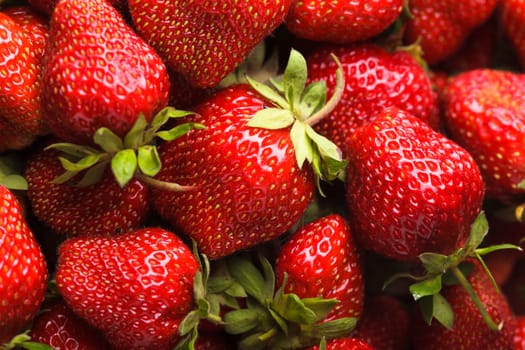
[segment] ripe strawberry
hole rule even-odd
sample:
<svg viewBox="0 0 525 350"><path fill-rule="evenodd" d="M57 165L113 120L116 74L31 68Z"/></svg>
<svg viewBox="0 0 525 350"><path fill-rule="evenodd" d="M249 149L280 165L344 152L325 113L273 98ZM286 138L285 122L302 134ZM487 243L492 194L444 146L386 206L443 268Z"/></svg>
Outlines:
<svg viewBox="0 0 525 350"><path fill-rule="evenodd" d="M524 350L525 348L525 316L517 316L516 323L516 329L514 337L514 350Z"/></svg>
<svg viewBox="0 0 525 350"><path fill-rule="evenodd" d="M365 304L363 313L359 320L355 329L351 336L367 342L376 350L402 350L410 348L410 316L406 307L396 297L384 294L378 295L371 295L365 298Z"/></svg>
<svg viewBox="0 0 525 350"><path fill-rule="evenodd" d="M525 1L521 0L500 0L500 17L502 25L507 35L517 52L521 65L525 67L525 34L523 30L523 24L525 21Z"/></svg>
<svg viewBox="0 0 525 350"><path fill-rule="evenodd" d="M242 1L222 2L201 0L190 3L183 1L153 1L132 0L128 2L134 25L138 33L160 53L170 68L184 75L190 83L199 87L211 87L216 85L239 64L243 61L253 48L273 31L283 20L290 6L291 0L264 0L252 1L248 4Z"/></svg>
<svg viewBox="0 0 525 350"><path fill-rule="evenodd" d="M21 214L20 205L12 193L4 187L0 185L0 229L1 233L0 239L0 344L4 344L21 331L28 325L36 314L44 298L47 276L47 269L43 254L30 229Z"/></svg>
<svg viewBox="0 0 525 350"><path fill-rule="evenodd" d="M44 30L40 24L41 18L28 12L25 20L21 20L19 15L14 14L12 19L9 12L0 12L0 32L2 33L0 43L0 60L5 68L0 73L0 153L8 150L24 148L31 144L37 136L45 134L47 130L43 122L43 116L40 104L40 84L39 79L40 71L41 49L42 41L37 39Z"/></svg>
<svg viewBox="0 0 525 350"><path fill-rule="evenodd" d="M419 42L423 50L423 57L429 65L435 64L443 60L451 55L457 50L472 31L474 29L486 21L494 11L498 2L497 0L470 0L466 1L432 0L409 0L408 5L411 16L407 20L405 31L404 40L408 43Z"/></svg>
<svg viewBox="0 0 525 350"><path fill-rule="evenodd" d="M117 135L122 136L128 131L141 113L149 120L168 103L169 80L165 66L154 50L135 34L122 17L106 0L62 0L58 2L51 18L49 37L49 45L44 58L44 65L42 73L42 100L46 122L54 134L63 140L81 143L91 143L92 136L97 129L103 126L110 128Z"/></svg>
<svg viewBox="0 0 525 350"><path fill-rule="evenodd" d="M30 331L31 341L47 344L58 350L66 350L70 349L85 350L110 350L110 345L99 331L88 324L71 310L62 300L56 300L46 304L34 320Z"/></svg>
<svg viewBox="0 0 525 350"><path fill-rule="evenodd" d="M329 57L331 53L335 54L340 60L344 70L346 81L345 90L339 103L331 114L315 125L316 131L333 141L346 153L348 139L357 127L372 121L382 109L392 106L402 108L431 125L434 128L438 128L437 97L432 88L431 82L424 70L409 53L400 51L396 52L389 52L376 44L358 44L344 47L317 48L307 59L309 76L310 81L326 80L328 91L333 91L335 84L334 74L336 66Z"/></svg>
<svg viewBox="0 0 525 350"><path fill-rule="evenodd" d="M469 71L456 76L451 79L445 91L444 102L445 121L452 138L470 152L478 164L482 172L487 190L487 196L504 201L514 199L525 198L525 188L519 186L525 178L525 116L522 112L522 108L525 104L525 90L521 88L525 80L520 74L504 71L485 69Z"/></svg>
<svg viewBox="0 0 525 350"><path fill-rule="evenodd" d="M454 315L453 327L449 330L437 322L433 322L429 325L421 317L419 311L414 315L412 326L412 337L414 349L462 349L466 350L493 349L513 349L513 339L515 327L515 321L504 295L496 290L488 276L479 264L475 264L474 269L469 276L468 280L474 290L478 295L491 317L497 324L501 323L502 327L499 331L490 329L482 317L468 293L461 285L446 285L441 292L452 308Z"/></svg>
<svg viewBox="0 0 525 350"><path fill-rule="evenodd" d="M99 182L83 187L68 183L53 183L54 179L60 176L64 171L55 150L49 150L39 149L26 162L25 176L28 183L28 194L33 214L42 222L48 225L54 231L61 234L70 236L82 234L109 234L125 232L137 227L145 221L149 213L149 188L139 180L133 178L125 187L121 188L108 169Z"/></svg>
<svg viewBox="0 0 525 350"><path fill-rule="evenodd" d="M364 0L350 2L338 0L326 2L313 2L299 1L293 2L286 19L286 27L294 34L303 38L324 42L347 43L369 39L381 33L399 17L403 7L404 0L390 0L372 3Z"/></svg>
<svg viewBox="0 0 525 350"><path fill-rule="evenodd" d="M362 340L353 338L335 338L335 339L328 340L324 346L314 346L304 349L307 350L372 350L376 349L369 344Z"/></svg>
<svg viewBox="0 0 525 350"><path fill-rule="evenodd" d="M56 274L57 289L74 312L93 326L101 330L115 349L171 349L179 339L178 331L181 321L193 307L193 281L198 269L198 263L187 246L174 233L158 228L147 228L112 237L75 237L65 241L59 248L59 257Z"/></svg>
<svg viewBox="0 0 525 350"><path fill-rule="evenodd" d="M37 58L41 58L44 54L48 40L48 36L49 27L47 18L34 11L30 6L12 6L4 9L2 12L6 14L23 27L27 34L31 37L30 41L32 42Z"/></svg>
<svg viewBox="0 0 525 350"><path fill-rule="evenodd" d="M479 169L469 153L431 128L419 119L399 109L389 108L380 113L374 121L357 129L348 141L347 202L350 212L349 219L356 238L365 248L387 257L403 260L416 260L422 252L449 254L462 246L468 237L471 225L480 211L483 198L483 183Z"/></svg>
<svg viewBox="0 0 525 350"><path fill-rule="evenodd" d="M48 15L51 15L55 7L59 0L28 0L27 2L36 10ZM127 7L126 0L108 0L116 9L123 10Z"/></svg>
<svg viewBox="0 0 525 350"><path fill-rule="evenodd" d="M336 299L340 302L333 308L323 321L327 321L345 317L359 317L362 311L364 294L364 285L358 250L353 240L349 226L339 214L332 214L306 224L293 234L281 249L276 261L275 268L278 285L282 285L285 280L284 290L289 293L294 293L303 298L322 296L327 299Z"/></svg>

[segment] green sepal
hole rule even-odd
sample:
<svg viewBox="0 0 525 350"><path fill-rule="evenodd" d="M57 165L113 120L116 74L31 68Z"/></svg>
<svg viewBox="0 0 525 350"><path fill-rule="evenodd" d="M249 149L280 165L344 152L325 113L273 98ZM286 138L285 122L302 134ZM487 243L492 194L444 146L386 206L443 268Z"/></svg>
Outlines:
<svg viewBox="0 0 525 350"><path fill-rule="evenodd" d="M476 249L476 253L482 256L497 251L502 250L506 250L510 249L519 251L523 250L520 246L513 244L505 243L503 244L498 244L485 247L479 248Z"/></svg>
<svg viewBox="0 0 525 350"><path fill-rule="evenodd" d="M139 116L126 135L125 135L123 143L123 147L136 149L137 148L144 144L145 132L147 126L147 122L143 113L140 113Z"/></svg>
<svg viewBox="0 0 525 350"><path fill-rule="evenodd" d="M254 80L247 76L247 79L250 85L260 94L270 101L272 101L275 105L280 107L284 109L291 110L291 107L287 100L280 95L279 92L264 84L258 82Z"/></svg>
<svg viewBox="0 0 525 350"><path fill-rule="evenodd" d="M238 346L237 350L263 350L268 349L267 345L261 338L265 336L265 332L256 332L258 333L251 334L243 338L238 342L237 346Z"/></svg>
<svg viewBox="0 0 525 350"><path fill-rule="evenodd" d="M150 124L152 130L158 130L167 123L168 120L174 118L181 118L186 116L195 114L194 112L182 110L178 110L172 107L166 107L154 116Z"/></svg>
<svg viewBox="0 0 525 350"><path fill-rule="evenodd" d="M313 147L309 138L308 138L306 130L307 126L304 122L296 121L293 125L290 131L290 135L295 152L296 160L299 168L303 168L302 167L305 161L312 163L314 151Z"/></svg>
<svg viewBox="0 0 525 350"><path fill-rule="evenodd" d="M311 324L315 322L318 318L314 311L306 307L302 300L294 293L287 293L276 299L272 304L272 308L280 315L285 319L292 322L299 324Z"/></svg>
<svg viewBox="0 0 525 350"><path fill-rule="evenodd" d="M306 336L311 337L318 339L325 337L328 339L337 338L347 336L355 329L358 319L354 317L344 317L325 322L321 322L313 324L310 328L305 334Z"/></svg>
<svg viewBox="0 0 525 350"><path fill-rule="evenodd" d="M418 304L420 308L421 314L425 322L430 325L433 319L435 319L447 329L452 329L454 321L454 316L452 308L446 299L442 295L438 293L424 297L419 300Z"/></svg>
<svg viewBox="0 0 525 350"><path fill-rule="evenodd" d="M422 253L418 257L427 272L432 275L435 274L441 274L445 272L448 268L450 263L450 257L442 254L434 253Z"/></svg>
<svg viewBox="0 0 525 350"><path fill-rule="evenodd" d="M93 185L99 182L102 178L105 172L106 167L108 162L104 161L98 163L87 169L82 177L75 185L79 187L85 187Z"/></svg>
<svg viewBox="0 0 525 350"><path fill-rule="evenodd" d="M12 190L27 190L28 188L28 184L26 180L23 176L16 174L8 174L10 175L0 176L0 185Z"/></svg>
<svg viewBox="0 0 525 350"><path fill-rule="evenodd" d="M254 329L260 325L262 316L261 315L261 309L240 309L238 310L233 310L225 313L223 317L224 321L224 327L225 331L229 334L236 335L246 333Z"/></svg>
<svg viewBox="0 0 525 350"><path fill-rule="evenodd" d="M242 286L246 293L254 298L262 305L264 305L267 297L264 292L265 290L265 280L263 276L253 263L245 259L235 256L228 259L228 266L231 276Z"/></svg>
<svg viewBox="0 0 525 350"><path fill-rule="evenodd" d="M452 272L451 270L447 270L445 274L442 275L442 281L443 285L450 286L455 285L459 285L460 283ZM467 277L472 273L474 269L474 266L471 262L467 261L462 261L458 266L458 267L463 275Z"/></svg>
<svg viewBox="0 0 525 350"><path fill-rule="evenodd" d="M325 81L317 81L311 83L305 88L303 97L301 103L299 107L301 110L301 115L310 116L314 114L319 111L326 102L327 87Z"/></svg>
<svg viewBox="0 0 525 350"><path fill-rule="evenodd" d="M133 177L137 169L137 157L135 151L131 149L125 149L116 153L111 160L111 169L118 183L121 188L125 186Z"/></svg>
<svg viewBox="0 0 525 350"><path fill-rule="evenodd" d="M92 154L85 156L79 160L75 162L73 162L68 159L64 157L58 157L61 163L63 168L68 171L77 172L87 169L95 164L101 160L104 155L105 154L100 153L96 154Z"/></svg>
<svg viewBox="0 0 525 350"><path fill-rule="evenodd" d="M70 180L74 177L80 172L78 171L65 171L65 172L51 180L51 183L54 184L62 184Z"/></svg>
<svg viewBox="0 0 525 350"><path fill-rule="evenodd" d="M256 127L268 129L273 130L279 129L286 128L290 126L294 123L295 119L293 113L288 110L277 108L265 108L258 111L252 116L248 122L248 126L252 127Z"/></svg>
<svg viewBox="0 0 525 350"><path fill-rule="evenodd" d="M284 88L284 93L292 111L298 106L301 100L307 79L307 66L305 58L296 50L291 49L287 65L284 71L284 76L283 80Z"/></svg>
<svg viewBox="0 0 525 350"><path fill-rule="evenodd" d="M302 301L307 308L313 311L316 316L316 321L324 320L329 313L339 302L337 299L325 299L321 297L315 297L313 298L303 298Z"/></svg>
<svg viewBox="0 0 525 350"><path fill-rule="evenodd" d="M71 156L74 158L79 159L91 154L95 154L99 153L99 151L91 147L83 145L78 145L71 143L67 143L64 142L60 143L55 143L48 146L43 149L45 150L49 150L53 149L63 153Z"/></svg>
<svg viewBox="0 0 525 350"><path fill-rule="evenodd" d="M93 137L95 144L99 145L104 152L109 153L115 153L124 148L121 138L108 128L104 127L100 127L102 128L97 129Z"/></svg>
<svg viewBox="0 0 525 350"><path fill-rule="evenodd" d="M470 255L474 250L478 248L486 236L489 230L489 225L485 214L482 210L473 222L467 242L464 248L467 250L466 254Z"/></svg>
<svg viewBox="0 0 525 350"><path fill-rule="evenodd" d="M184 135L193 129L203 129L206 127L202 124L198 123L193 123L189 122L191 123L186 123L178 125L169 130L165 130L156 132L156 136L166 141L172 141Z"/></svg>
<svg viewBox="0 0 525 350"><path fill-rule="evenodd" d="M179 335L184 336L188 334L193 331L198 324L200 320L200 315L198 310L191 310L181 322L179 328Z"/></svg>
<svg viewBox="0 0 525 350"><path fill-rule="evenodd" d="M152 145L143 145L138 148L137 153L137 161L138 167L142 173L148 176L153 177L158 174L161 169L161 160L156 147Z"/></svg>
<svg viewBox="0 0 525 350"><path fill-rule="evenodd" d="M54 348L50 345L38 342L31 341L31 337L29 335L29 330L22 333L16 335L6 344L0 344L0 349L5 350L18 349L20 348L30 350L53 350Z"/></svg>
<svg viewBox="0 0 525 350"><path fill-rule="evenodd" d="M322 180L329 181L335 180L337 178L342 179L347 163L347 161L342 159L342 154L340 149L331 141L327 138L317 133L310 125L306 124L305 130L307 135L311 140L319 156L313 158L320 161L319 168L316 173Z"/></svg>
<svg viewBox="0 0 525 350"><path fill-rule="evenodd" d="M12 152L11 154L0 155L0 185L12 190L28 190L28 184L26 180L22 175L24 165L21 158Z"/></svg>
<svg viewBox="0 0 525 350"><path fill-rule="evenodd" d="M525 180L523 180L518 184L518 188L523 189L525 190Z"/></svg>
<svg viewBox="0 0 525 350"><path fill-rule="evenodd" d="M414 283L409 286L409 290L414 300L418 300L424 297L436 294L440 292L442 285L442 275L439 274L433 277L424 280L419 282Z"/></svg>

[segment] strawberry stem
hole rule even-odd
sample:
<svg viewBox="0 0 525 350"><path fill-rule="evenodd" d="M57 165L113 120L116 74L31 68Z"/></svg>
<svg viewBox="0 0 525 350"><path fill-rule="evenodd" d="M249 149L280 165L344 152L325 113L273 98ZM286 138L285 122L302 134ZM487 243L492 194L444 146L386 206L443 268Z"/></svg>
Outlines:
<svg viewBox="0 0 525 350"><path fill-rule="evenodd" d="M497 331L501 330L504 323L496 324L492 319L481 300L473 288L459 268L456 266L449 268L453 274L462 287L464 288L479 311L483 319L488 326L492 330Z"/></svg>
<svg viewBox="0 0 525 350"><path fill-rule="evenodd" d="M196 189L196 186L187 186L174 183L167 182L149 177L139 172L138 171L135 175L136 178L156 188L163 190L179 192L188 191Z"/></svg>

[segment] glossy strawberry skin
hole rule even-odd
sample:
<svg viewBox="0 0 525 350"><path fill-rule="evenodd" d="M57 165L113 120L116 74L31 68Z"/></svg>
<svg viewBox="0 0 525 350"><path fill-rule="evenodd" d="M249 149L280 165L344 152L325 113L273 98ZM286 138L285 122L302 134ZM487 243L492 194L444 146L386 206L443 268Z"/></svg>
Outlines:
<svg viewBox="0 0 525 350"><path fill-rule="evenodd" d="M448 254L462 246L470 231L470 226L480 211L484 193L483 183L479 169L470 154L458 145L433 130L429 126L413 116L398 109L392 108L384 111L375 121L356 130L349 140L349 164L347 168L347 202L350 213L349 220L356 238L365 248L387 257L402 260L416 260L421 253L428 252Z"/></svg>
<svg viewBox="0 0 525 350"><path fill-rule="evenodd" d="M500 6L501 10L500 15L501 22L505 31L517 52L521 65L525 68L525 35L523 29L525 21L525 1L521 0L500 0Z"/></svg>
<svg viewBox="0 0 525 350"><path fill-rule="evenodd" d="M62 140L77 143L90 143L94 132L101 127L107 127L120 136L124 135L142 112L148 121L167 104L169 91L169 79L165 65L155 51L141 39L136 34L117 11L105 0L80 1L76 0L62 0L58 2L51 18L49 37L50 44L46 51L42 76L42 101L46 122L53 133Z"/></svg>
<svg viewBox="0 0 525 350"><path fill-rule="evenodd" d="M349 226L339 214L330 214L305 225L295 232L283 246L277 258L275 270L279 286L283 283L284 274L287 273L288 277L285 287L285 292L294 293L303 298L322 296L327 299L333 298L340 301L327 316L325 321L346 317L359 317L362 311L364 295L364 285L359 253L351 234Z"/></svg>
<svg viewBox="0 0 525 350"><path fill-rule="evenodd" d="M405 32L404 40L408 43L413 43L419 40L423 53L423 57L427 63L433 65L445 59L457 51L473 29L477 27L486 21L494 11L498 2L497 0L470 0L464 1L442 0L410 0L408 4L411 15L407 22Z"/></svg>
<svg viewBox="0 0 525 350"><path fill-rule="evenodd" d="M521 350L525 349L525 316L521 315L516 317L516 329L514 337L514 350Z"/></svg>
<svg viewBox="0 0 525 350"><path fill-rule="evenodd" d="M178 329L181 321L193 307L193 280L198 268L197 262L188 247L174 233L158 228L145 228L114 237L78 237L67 240L59 247L56 277L57 289L71 309L93 326L101 330L115 349L171 349L179 338Z"/></svg>
<svg viewBox="0 0 525 350"><path fill-rule="evenodd" d="M99 183L84 187L79 187L70 182L59 184L50 183L52 180L59 176L65 171L58 158L58 152L51 150L36 149L34 154L28 159L25 169L25 176L28 183L28 196L33 214L55 232L63 235L70 236L85 234L109 234L122 233L136 228L145 222L150 213L150 195L149 188L139 180L133 178L124 188L120 187L108 169Z"/></svg>
<svg viewBox="0 0 525 350"><path fill-rule="evenodd" d="M28 326L31 321L36 314L44 298L48 273L44 257L41 250L24 218L22 217L19 203L11 192L4 187L0 186L0 303L0 344L5 343Z"/></svg>
<svg viewBox="0 0 525 350"><path fill-rule="evenodd" d="M509 72L486 69L468 71L454 77L447 86L444 97L445 119L449 133L454 140L468 150L477 161L483 174L488 196L505 201L520 198L525 198L525 190L518 188L518 184L525 179L525 115L522 110L525 105L525 91L522 87L525 82L524 76Z"/></svg>
<svg viewBox="0 0 525 350"><path fill-rule="evenodd" d="M196 187L190 191L178 192L152 189L154 207L161 216L196 241L201 251L212 259L226 256L240 249L245 249L273 239L283 234L296 223L306 209L313 196L315 181L309 167L298 168L289 129L271 130L246 126L249 117L269 104L247 85L236 85L218 92L194 108L196 115L185 118L185 122L198 122L205 125L205 129L190 131L187 135L158 147L163 166L157 177L158 179Z"/></svg>
<svg viewBox="0 0 525 350"><path fill-rule="evenodd" d="M34 320L30 332L31 340L37 342L50 345L57 350L109 350L110 346L101 333L86 322L77 315L61 300L57 300L46 304Z"/></svg>
<svg viewBox="0 0 525 350"><path fill-rule="evenodd" d="M283 20L290 6L291 0L260 0L247 2L238 0L227 3L207 0L200 0L189 2L180 0L167 2L162 0L132 0L128 2L134 25L138 33L160 53L170 68L184 75L191 84L200 87L212 87L216 85L240 63L244 60L251 50L274 30Z"/></svg>
<svg viewBox="0 0 525 350"><path fill-rule="evenodd" d="M438 322L432 322L430 326L421 318L419 310L415 310L412 325L412 341L415 349L463 349L467 350L482 349L513 349L513 339L516 325L515 319L510 310L505 296L496 290L485 271L477 264L473 272L469 275L468 280L486 308L489 314L496 324L503 323L502 329L498 331L491 330L483 319L480 313L463 287L459 285L452 285L444 287L441 292L452 308L454 315L454 322L452 330L448 330Z"/></svg>
<svg viewBox="0 0 525 350"><path fill-rule="evenodd" d="M348 337L346 338L338 338L332 339L327 341L326 346L326 350L372 350L376 349L369 344L362 340ZM306 350L319 350L320 348L318 345L305 349Z"/></svg>
<svg viewBox="0 0 525 350"><path fill-rule="evenodd" d="M343 47L333 47L316 49L307 59L309 81L316 81L325 80L328 88L328 97L332 94L336 84L335 77L336 65L330 54L335 54L341 62L345 75L346 84L343 95L337 106L329 115L315 125L315 129L338 145L345 154L347 141L356 128L372 121L382 109L392 106L402 108L425 121L434 128L438 128L439 122L437 112L437 94L433 91L431 82L424 70L411 55L405 52L397 52L391 53L374 44L357 44Z"/></svg>
<svg viewBox="0 0 525 350"><path fill-rule="evenodd" d="M347 43L367 40L381 33L400 15L403 7L403 0L390 0L378 2L372 2L364 0L350 2L338 0L321 2L295 1L292 5L286 19L286 26L291 32L300 37L312 40L337 43Z"/></svg>

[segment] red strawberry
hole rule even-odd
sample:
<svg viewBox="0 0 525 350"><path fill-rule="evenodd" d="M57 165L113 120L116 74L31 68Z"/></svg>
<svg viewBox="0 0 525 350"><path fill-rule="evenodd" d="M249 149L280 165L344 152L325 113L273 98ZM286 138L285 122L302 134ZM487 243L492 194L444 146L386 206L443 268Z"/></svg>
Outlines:
<svg viewBox="0 0 525 350"><path fill-rule="evenodd" d="M445 91L444 102L445 121L452 138L470 152L479 165L485 181L487 190L487 196L501 200L521 199L525 198L525 187L520 187L520 183L525 179L525 115L522 110L525 105L525 91L522 87L525 82L523 75L505 71L482 69L465 72L456 76L450 81Z"/></svg>
<svg viewBox="0 0 525 350"><path fill-rule="evenodd" d="M348 140L347 201L350 212L350 224L358 241L367 249L388 257L403 260L416 260L422 252L449 254L462 246L468 237L471 225L481 209L484 191L482 178L475 162L467 151L435 131L419 119L396 108L385 109L373 122L357 129Z"/></svg>
<svg viewBox="0 0 525 350"><path fill-rule="evenodd" d="M314 346L304 349L307 350L324 350L322 349L329 350L374 350L376 349L369 344L362 340L353 338L336 338L334 339L328 340L324 346Z"/></svg>
<svg viewBox="0 0 525 350"><path fill-rule="evenodd" d="M42 112L40 104L40 84L39 80L41 53L41 41L37 39L44 30L40 24L42 19L35 14L28 13L24 21L15 13L11 19L10 13L0 12L0 32L2 33L0 41L0 60L4 68L0 74L0 152L12 149L21 149L31 144L37 136L45 134L47 130L44 125Z"/></svg>
<svg viewBox="0 0 525 350"><path fill-rule="evenodd" d="M469 276L468 280L474 290L478 295L481 301L485 306L489 315L497 324L501 323L502 327L499 331L490 329L482 317L467 291L461 285L446 285L441 292L452 308L454 315L453 327L449 330L437 322L433 322L429 325L421 317L418 310L413 319L412 339L415 350L422 349L462 349L466 350L493 349L513 349L513 339L515 327L515 321L504 295L497 291L488 276L479 264L475 264L474 269Z"/></svg>
<svg viewBox="0 0 525 350"><path fill-rule="evenodd" d="M332 214L306 224L293 234L281 249L275 264L276 276L280 286L283 282L286 273L287 277L284 287L286 292L297 294L300 298L316 297L321 296L327 299L336 299L340 302L331 311L323 321L327 321L344 317L359 317L363 308L364 286L358 251L353 240L349 226L339 214Z"/></svg>
<svg viewBox="0 0 525 350"><path fill-rule="evenodd" d="M146 228L113 237L78 237L67 240L59 247L56 280L58 290L72 310L93 326L101 330L115 349L171 349L179 339L178 331L181 321L193 307L193 281L198 269L198 263L186 245L174 233L158 228Z"/></svg>
<svg viewBox="0 0 525 350"><path fill-rule="evenodd" d="M60 0L56 6L50 23L49 44L45 56L42 77L42 101L47 123L54 134L63 140L81 143L90 143L92 136L97 129L103 126L107 127L120 136L125 135L142 112L148 121L168 103L169 79L163 62L153 49L137 36L120 15L106 0L79 1L75 0Z"/></svg>
<svg viewBox="0 0 525 350"><path fill-rule="evenodd" d="M44 298L48 273L44 257L39 246L21 213L21 208L15 196L5 187L0 186L0 303L0 344L4 344L21 331L28 325L36 314Z"/></svg>
<svg viewBox="0 0 525 350"><path fill-rule="evenodd" d="M290 6L291 0L259 0L248 3L241 1L223 2L200 0L189 3L184 1L132 0L128 2L134 25L141 36L156 49L165 60L170 68L184 75L189 82L200 87L211 87L216 85L239 64L245 59L253 48L273 31L283 20Z"/></svg>
<svg viewBox="0 0 525 350"><path fill-rule="evenodd" d="M514 350L524 350L525 348L525 316L518 316L516 322L516 329L514 337Z"/></svg>
<svg viewBox="0 0 525 350"><path fill-rule="evenodd" d="M476 28L487 20L494 11L498 2L497 0L468 0L464 1L442 0L409 0L408 4L409 10L411 15L407 21L404 38L407 43L419 42L423 50L423 56L427 63L432 64L438 63L456 52L474 28Z"/></svg>
<svg viewBox="0 0 525 350"><path fill-rule="evenodd" d="M378 2L370 2L365 0L353 1L351 2L339 0L335 1L323 1L315 2L295 1L292 5L286 19L286 26L291 32L300 37L312 40L327 42L346 43L366 40L378 35L397 19L401 12L404 4L404 0L390 0Z"/></svg>
<svg viewBox="0 0 525 350"><path fill-rule="evenodd" d="M406 307L402 304L400 300L393 296L382 294L380 295L372 295L365 298L365 304L363 313L359 320L355 329L351 336L367 342L376 350L402 350L410 348L410 316Z"/></svg>
<svg viewBox="0 0 525 350"><path fill-rule="evenodd" d="M45 48L47 44L49 27L47 18L43 17L28 6L12 6L4 9L2 12L8 15L16 22L23 27L26 32L26 34L30 36L33 47L34 45L35 55L40 59L44 54Z"/></svg>
<svg viewBox="0 0 525 350"><path fill-rule="evenodd" d="M500 7L501 9L500 14L501 22L505 31L514 47L516 49L519 60L522 66L525 67L525 33L523 30L523 24L525 21L525 1L521 0L500 0Z"/></svg>
<svg viewBox="0 0 525 350"><path fill-rule="evenodd" d="M51 15L55 7L59 0L28 0L28 3L36 10L48 15ZM126 0L109 0L110 3L118 9L123 10L125 9L127 5Z"/></svg>
<svg viewBox="0 0 525 350"><path fill-rule="evenodd" d="M60 176L64 171L55 151L39 149L27 160L25 174L28 184L28 195L33 213L40 221L45 223L56 232L69 236L83 234L109 234L125 232L137 227L145 221L149 213L149 189L145 184L136 179L132 179L125 187L121 188L110 172L106 171L100 181L85 187L77 186L69 182L60 184L53 183L54 179Z"/></svg>
<svg viewBox="0 0 525 350"><path fill-rule="evenodd" d="M424 70L408 52L389 52L379 46L372 44L360 44L343 47L334 47L317 49L307 58L309 77L310 81L326 80L328 91L333 91L335 84L334 74L336 66L330 57L331 53L335 54L340 60L344 70L346 79L345 91L339 103L331 114L315 125L315 129L335 143L346 153L348 139L357 127L372 121L384 108L392 106L402 108L426 122L434 128L438 128L437 109L437 97L432 88L431 82Z"/></svg>
<svg viewBox="0 0 525 350"><path fill-rule="evenodd" d="M30 333L31 341L47 344L58 350L66 350L70 349L85 350L109 350L110 346L99 331L92 327L77 315L61 300L57 300L46 305L34 320Z"/></svg>

